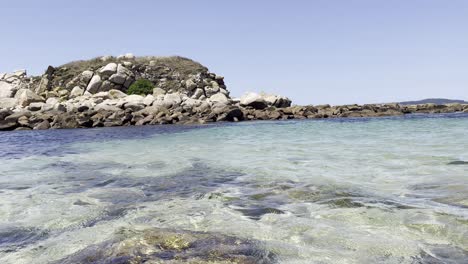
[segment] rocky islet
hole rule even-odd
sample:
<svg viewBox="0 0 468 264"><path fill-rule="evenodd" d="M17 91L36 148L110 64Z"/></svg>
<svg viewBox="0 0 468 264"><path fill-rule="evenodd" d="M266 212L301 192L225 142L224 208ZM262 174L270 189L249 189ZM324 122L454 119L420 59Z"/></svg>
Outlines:
<svg viewBox="0 0 468 264"><path fill-rule="evenodd" d="M136 57L130 53L116 57L106 56L84 61L72 62L59 67L49 66L43 76L27 76L26 71L22 70L9 74L0 74L0 130L19 130L61 128L109 127L116 126L170 124L199 124L222 121L267 120L320 118L396 116L412 113L433 113L468 112L468 105L460 104L437 105L433 104L411 105L386 104L350 105L335 106L325 105L293 106L287 97L262 93L248 93L239 98L232 98L224 82L224 77L210 72L202 65L189 59L180 57ZM145 95L127 94L128 88L138 79L149 80L155 87L152 94Z"/></svg>

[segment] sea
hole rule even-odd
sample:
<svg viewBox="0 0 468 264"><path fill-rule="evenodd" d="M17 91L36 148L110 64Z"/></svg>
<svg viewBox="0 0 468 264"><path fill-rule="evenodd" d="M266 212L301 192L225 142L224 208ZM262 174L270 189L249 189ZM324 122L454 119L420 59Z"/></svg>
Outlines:
<svg viewBox="0 0 468 264"><path fill-rule="evenodd" d="M0 264L57 263L353 263L468 263L468 113L449 114L416 114L399 117L263 121L183 126L177 125L0 132Z"/></svg>

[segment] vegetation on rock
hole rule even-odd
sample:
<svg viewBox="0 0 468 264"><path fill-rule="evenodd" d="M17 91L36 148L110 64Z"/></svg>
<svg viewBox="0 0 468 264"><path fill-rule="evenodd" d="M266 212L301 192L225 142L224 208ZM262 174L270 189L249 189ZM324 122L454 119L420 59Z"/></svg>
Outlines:
<svg viewBox="0 0 468 264"><path fill-rule="evenodd" d="M155 87L153 83L151 81L144 79L140 79L136 81L128 88L127 93L127 94L131 95L132 94L141 95L145 95L152 94Z"/></svg>

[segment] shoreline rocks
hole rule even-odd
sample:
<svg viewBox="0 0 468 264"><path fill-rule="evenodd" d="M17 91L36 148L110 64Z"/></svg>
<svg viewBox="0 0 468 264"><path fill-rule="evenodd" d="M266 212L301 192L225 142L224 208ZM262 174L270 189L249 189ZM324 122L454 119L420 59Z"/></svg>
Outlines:
<svg viewBox="0 0 468 264"><path fill-rule="evenodd" d="M207 68L189 59L178 57L136 57L131 54L116 57L107 56L87 61L74 62L55 68L50 65L42 76L29 77L24 70L9 74L0 74L0 130L16 130L105 127L116 126L172 124L200 124L225 121L232 122L247 120L282 120L286 119L366 117L395 116L414 113L437 113L468 112L468 105L458 104L439 105L431 104L414 105L380 104L352 105L333 106L327 105L291 106L291 100L283 96L261 93L248 93L237 99L231 98L224 81L224 77L209 72ZM148 95L126 94L128 88L138 79L146 79L155 86Z"/></svg>

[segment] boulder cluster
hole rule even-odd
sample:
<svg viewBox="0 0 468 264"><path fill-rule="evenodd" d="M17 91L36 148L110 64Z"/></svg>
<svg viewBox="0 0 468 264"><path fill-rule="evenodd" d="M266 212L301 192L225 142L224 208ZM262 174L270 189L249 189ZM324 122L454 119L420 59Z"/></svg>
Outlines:
<svg viewBox="0 0 468 264"><path fill-rule="evenodd" d="M468 112L468 104L453 104L443 105L429 104L411 105L389 104L370 104L360 105L354 104L352 105L343 105L337 106L323 105L293 106L281 108L269 107L262 109L253 109L251 108L243 109L244 116L244 120L266 120L289 119L336 118L349 118L372 117L398 116L408 114L420 113L429 114L447 113L464 112Z"/></svg>
<svg viewBox="0 0 468 264"><path fill-rule="evenodd" d="M434 105L430 104L411 106L401 106L397 104L328 106L291 106L291 101L287 97L261 93L248 93L240 98L231 98L222 76L209 72L207 68L192 60L180 57L135 57L131 53L116 57L106 56L84 61L72 62L59 67L49 66L42 76L33 77L27 76L26 71L22 70L9 74L0 74L0 130L19 130L61 128L76 128L139 125L172 124L197 124L209 122L253 120L274 120L278 119L307 118L358 117L400 115L408 113L430 113L468 111L467 105ZM127 94L129 87L136 81L141 79L147 80L154 85L153 92L145 95Z"/></svg>

